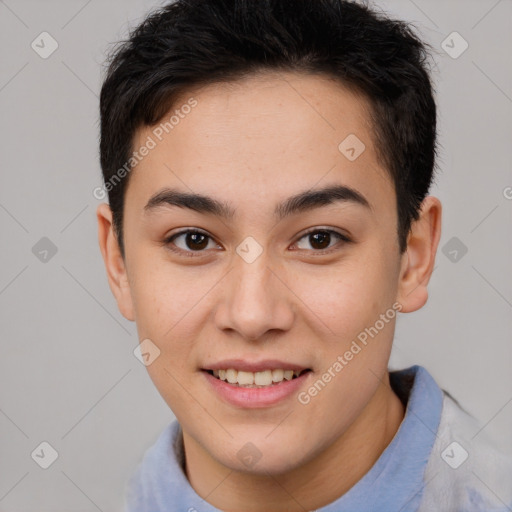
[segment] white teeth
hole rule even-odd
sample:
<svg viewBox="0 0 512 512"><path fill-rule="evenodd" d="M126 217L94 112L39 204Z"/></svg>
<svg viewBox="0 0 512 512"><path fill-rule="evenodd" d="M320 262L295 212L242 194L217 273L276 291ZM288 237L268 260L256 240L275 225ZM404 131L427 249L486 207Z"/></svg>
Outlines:
<svg viewBox="0 0 512 512"><path fill-rule="evenodd" d="M237 376L237 380L238 384L243 385L250 385L254 384L254 373L250 372L242 371L238 371Z"/></svg>
<svg viewBox="0 0 512 512"><path fill-rule="evenodd" d="M254 382L256 385L260 385L267 386L272 384L273 379L271 370L264 370L266 371L256 372L254 375Z"/></svg>
<svg viewBox="0 0 512 512"><path fill-rule="evenodd" d="M267 370L256 372L238 371L234 369L222 369L218 370L214 370L213 375L221 380L229 382L231 384L238 384L239 386L250 387L264 387L272 385L274 383L279 383L284 380L289 381L300 375L301 371L299 370L285 370L281 369Z"/></svg>
<svg viewBox="0 0 512 512"><path fill-rule="evenodd" d="M226 370L226 378L228 382L232 384L237 383L237 371L233 369L230 369Z"/></svg>
<svg viewBox="0 0 512 512"><path fill-rule="evenodd" d="M283 380L284 376L284 370L280 369L275 369L277 370L272 370L272 378L273 382L280 382Z"/></svg>
<svg viewBox="0 0 512 512"><path fill-rule="evenodd" d="M293 374L294 374L293 370L285 370L284 373L284 379L289 380L291 380L293 378Z"/></svg>

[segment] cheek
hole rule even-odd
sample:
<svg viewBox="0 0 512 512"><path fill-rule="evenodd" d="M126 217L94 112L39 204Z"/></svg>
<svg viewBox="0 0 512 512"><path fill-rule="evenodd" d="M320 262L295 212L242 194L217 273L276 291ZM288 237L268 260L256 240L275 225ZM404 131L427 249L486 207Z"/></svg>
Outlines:
<svg viewBox="0 0 512 512"><path fill-rule="evenodd" d="M390 277L390 273L382 262L372 262L360 256L352 260L343 262L327 271L326 267L312 267L307 270L294 273L291 280L294 291L301 300L307 317L317 324L316 332L320 328L326 333L327 337L333 336L346 341L357 335L359 331L368 325L374 323L394 302L394 292L396 285Z"/></svg>
<svg viewBox="0 0 512 512"><path fill-rule="evenodd" d="M208 284L198 276L196 280L189 270L181 270L167 262L154 258L144 258L143 254L136 261L132 268L131 288L138 327L149 337L153 336L157 340L163 340L172 335L172 331L180 329L182 321L208 289Z"/></svg>
<svg viewBox="0 0 512 512"><path fill-rule="evenodd" d="M159 349L159 355L146 369L155 386L164 400L175 413L190 408L190 396L184 385L190 381L191 372L196 371L195 348L201 336L200 330L204 318L197 317L202 313L201 300L211 286L201 279L195 280L186 271L180 270L166 262L146 261L138 267L139 271L134 273L132 288L136 313L136 322L139 340L149 339Z"/></svg>

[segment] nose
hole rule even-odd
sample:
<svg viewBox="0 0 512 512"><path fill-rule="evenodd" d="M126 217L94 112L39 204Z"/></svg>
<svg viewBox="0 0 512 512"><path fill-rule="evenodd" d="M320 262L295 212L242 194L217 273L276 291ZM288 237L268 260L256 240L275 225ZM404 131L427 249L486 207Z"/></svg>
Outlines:
<svg viewBox="0 0 512 512"><path fill-rule="evenodd" d="M293 294L287 286L285 277L282 273L271 268L264 252L251 264L239 257L235 257L234 267L226 276L227 282L222 283L223 289L220 303L216 309L215 316L216 325L219 329L234 331L247 340L254 341L265 338L265 333L290 330L294 320Z"/></svg>

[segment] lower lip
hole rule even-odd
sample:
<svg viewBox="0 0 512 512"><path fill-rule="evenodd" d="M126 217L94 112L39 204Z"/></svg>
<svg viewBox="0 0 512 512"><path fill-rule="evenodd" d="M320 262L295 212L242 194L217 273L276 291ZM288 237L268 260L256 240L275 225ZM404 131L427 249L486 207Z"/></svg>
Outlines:
<svg viewBox="0 0 512 512"><path fill-rule="evenodd" d="M312 372L310 371L305 372L300 376L289 381L285 380L279 383L263 388L250 388L234 386L215 377L203 369L202 372L205 376L207 381L218 395L232 405L244 408L259 408L271 406L276 404L296 393L309 377Z"/></svg>

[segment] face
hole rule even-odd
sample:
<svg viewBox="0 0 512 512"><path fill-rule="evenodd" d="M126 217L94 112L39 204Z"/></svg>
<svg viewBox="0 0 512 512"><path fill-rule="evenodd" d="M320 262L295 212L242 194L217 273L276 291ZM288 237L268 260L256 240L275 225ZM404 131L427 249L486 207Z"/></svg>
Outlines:
<svg viewBox="0 0 512 512"><path fill-rule="evenodd" d="M330 446L356 422L373 398L386 371L392 342L397 309L404 309L400 281L407 263L398 251L396 193L387 172L377 163L366 101L325 77L289 73L254 76L239 82L205 87L182 97L164 122L178 109L180 113L172 128L145 127L139 131L133 147L140 148L151 138L156 144L132 171L125 198L124 231L126 257L121 266L123 275L114 289L122 314L136 322L140 340L149 339L161 353L147 368L151 378L190 439L211 458L229 468L248 471L244 455L263 455L252 471L280 473L300 466ZM220 381L210 370L240 370L240 380L257 378L264 388L246 388ZM267 378L282 379L290 369L305 370L296 378L269 386ZM234 380L236 373L229 371L226 378Z"/></svg>

